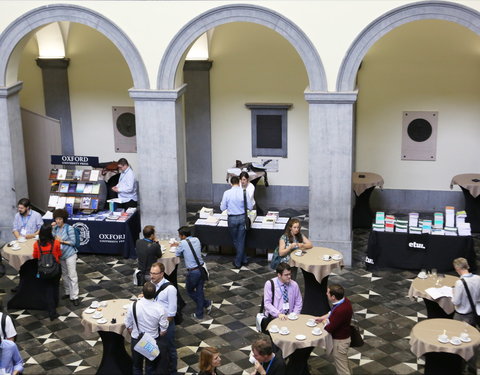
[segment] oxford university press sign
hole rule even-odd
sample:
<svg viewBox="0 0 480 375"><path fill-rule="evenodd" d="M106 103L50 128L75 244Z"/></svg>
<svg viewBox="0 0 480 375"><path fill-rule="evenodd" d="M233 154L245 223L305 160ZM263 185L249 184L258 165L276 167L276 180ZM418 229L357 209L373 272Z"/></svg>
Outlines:
<svg viewBox="0 0 480 375"><path fill-rule="evenodd" d="M97 167L99 163L99 158L95 156L91 156L69 155L51 155L51 165L61 165L82 166L86 166Z"/></svg>

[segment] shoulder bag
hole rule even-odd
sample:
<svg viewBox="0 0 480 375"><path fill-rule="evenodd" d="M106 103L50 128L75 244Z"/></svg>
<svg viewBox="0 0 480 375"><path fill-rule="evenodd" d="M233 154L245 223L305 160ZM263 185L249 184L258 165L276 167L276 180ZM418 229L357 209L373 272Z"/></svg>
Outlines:
<svg viewBox="0 0 480 375"><path fill-rule="evenodd" d="M462 277L461 280L464 285L467 295L472 311L473 315L474 315L475 321L477 325L480 325L480 317L477 313L475 303L474 305L473 300L469 290L468 286L466 282Z"/></svg>
<svg viewBox="0 0 480 375"><path fill-rule="evenodd" d="M204 264L200 264L198 257L196 253L193 248L193 246L188 238L186 241L188 244L194 257L195 257L195 260L201 272L203 280L206 281L210 280L209 279L209 273L205 262L202 263Z"/></svg>
<svg viewBox="0 0 480 375"><path fill-rule="evenodd" d="M351 338L350 347L354 347L354 348L363 346L364 345L364 341L361 335L360 330L358 323L358 319L357 321L353 316L350 324Z"/></svg>
<svg viewBox="0 0 480 375"><path fill-rule="evenodd" d="M250 230L251 228L251 221L248 215L247 204L246 190L243 190L244 202L245 223L245 228L246 230Z"/></svg>
<svg viewBox="0 0 480 375"><path fill-rule="evenodd" d="M140 332L140 329L138 323L136 311L136 305L137 301L135 301L133 305L133 313L136 326L139 333L138 341L136 345L134 346L134 350L152 362L160 353L160 349L159 349L155 339L151 335L147 333Z"/></svg>

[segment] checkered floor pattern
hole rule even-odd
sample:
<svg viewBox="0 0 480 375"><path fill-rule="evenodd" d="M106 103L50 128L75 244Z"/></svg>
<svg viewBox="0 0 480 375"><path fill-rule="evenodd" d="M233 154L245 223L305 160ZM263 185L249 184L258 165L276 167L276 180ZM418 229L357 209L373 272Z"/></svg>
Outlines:
<svg viewBox="0 0 480 375"><path fill-rule="evenodd" d="M138 293L140 288L131 284L131 277L136 261L113 256L80 255L77 265L80 288L80 307L75 307L67 300L62 300L57 310L61 317L51 323L45 311L11 310L7 312L15 319L18 333L18 342L25 365L25 374L94 374L101 360L102 345L98 334L85 334L80 321L81 312L93 300L106 300L116 298L128 298ZM328 280L344 285L353 305L365 338L365 346L349 350L350 365L354 374L414 374L423 372L423 360L415 357L409 349L409 333L414 324L426 318L426 310L422 301L412 301L406 297L411 280L415 276L413 272L389 270L373 274L365 270L363 261L369 232L365 230L354 230L354 267L336 271ZM177 328L176 339L179 357L178 370L179 374L195 374L198 370L198 354L202 347L215 346L222 352L222 365L219 369L220 374L249 374L253 369L248 360L250 345L256 335L255 318L260 303L263 285L267 279L274 276L265 258L254 258L249 265L239 270L232 269L232 256L209 254L206 258L212 279L206 285L206 297L213 300L213 310L200 324L188 317L195 309L184 288L184 273L180 267L178 277L180 290L186 302L184 323ZM335 374L335 369L321 348L315 348L309 360L310 374ZM19 282L14 268L8 267L8 275L0 280L0 291L4 306L11 295L10 289ZM302 217L304 228L308 229L308 218L305 212L288 211L281 214ZM296 278L302 288L303 281L300 272ZM190 212L189 221L194 220L195 214ZM480 242L476 240L476 248L478 253Z"/></svg>

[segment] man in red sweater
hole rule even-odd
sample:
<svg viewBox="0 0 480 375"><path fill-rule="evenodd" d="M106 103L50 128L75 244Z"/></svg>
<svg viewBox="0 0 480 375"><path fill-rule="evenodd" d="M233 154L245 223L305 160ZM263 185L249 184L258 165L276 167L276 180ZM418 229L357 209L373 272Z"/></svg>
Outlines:
<svg viewBox="0 0 480 375"><path fill-rule="evenodd" d="M318 323L325 321L325 330L329 332L333 339L333 347L332 356L334 360L334 364L338 374L340 375L351 374L347 354L351 339L350 325L353 312L351 303L345 296L344 288L340 285L336 284L331 284L327 289L327 297L332 304L332 308L330 312L314 320Z"/></svg>

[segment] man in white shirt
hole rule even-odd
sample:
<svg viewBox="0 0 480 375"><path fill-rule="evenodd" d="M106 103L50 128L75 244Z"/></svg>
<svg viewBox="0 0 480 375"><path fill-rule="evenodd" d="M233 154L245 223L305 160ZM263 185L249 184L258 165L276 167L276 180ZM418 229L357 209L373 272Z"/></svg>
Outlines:
<svg viewBox="0 0 480 375"><path fill-rule="evenodd" d="M480 276L470 273L468 261L464 258L457 258L452 262L455 269L461 279L456 281L453 291L453 296L452 301L455 306L455 312L454 319L457 320L466 322L474 326L476 325L475 319L475 315L472 310L465 287L463 282L466 282L478 315L480 312Z"/></svg>
<svg viewBox="0 0 480 375"><path fill-rule="evenodd" d="M8 315L4 313L0 312L0 336L2 340L7 339L11 341L15 341L15 337L17 334L16 330L11 317Z"/></svg>
<svg viewBox="0 0 480 375"><path fill-rule="evenodd" d="M136 320L135 317L133 305L129 306L125 320L125 324L131 336L131 346L133 366L133 374L143 373L143 364L145 359L145 371L147 374L152 373L158 373L157 369L165 368L164 364L168 363L168 356L166 352L167 345L166 340L160 339L166 335L169 323L164 308L159 304L154 301L156 289L154 284L148 282L143 285L143 297L135 302L135 306ZM142 333L148 333L151 337L155 338L160 350L160 354L152 362L133 349L139 340Z"/></svg>
<svg viewBox="0 0 480 375"><path fill-rule="evenodd" d="M161 287L165 284L170 282L164 278L165 274L165 268L162 263L156 262L151 266L150 275L151 282L156 286L156 294L155 301L161 305L167 313L167 317L169 324L166 336L168 348L169 360L168 373L171 375L177 375L177 362L178 358L175 343L175 323L174 318L177 312L177 289L171 284L165 287Z"/></svg>
<svg viewBox="0 0 480 375"><path fill-rule="evenodd" d="M125 158L121 158L118 162L118 168L121 173L120 175L118 184L111 189L118 194L118 197L121 201L121 207L126 209L130 207L137 207L138 196L137 195L137 184L134 173L128 162Z"/></svg>

